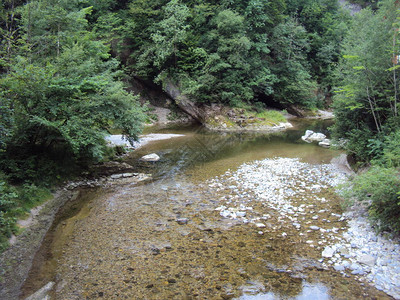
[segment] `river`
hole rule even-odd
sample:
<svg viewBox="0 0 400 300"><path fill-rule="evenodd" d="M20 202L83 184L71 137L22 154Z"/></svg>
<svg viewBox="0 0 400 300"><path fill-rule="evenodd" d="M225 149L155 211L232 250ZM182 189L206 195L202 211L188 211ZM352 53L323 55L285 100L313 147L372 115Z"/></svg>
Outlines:
<svg viewBox="0 0 400 300"><path fill-rule="evenodd" d="M22 290L22 299L51 281L57 283L51 293L52 299L318 299L332 299L389 298L384 294L348 274L337 272L323 264L320 253L335 235L346 229L346 222L338 218L341 214L340 201L332 191L330 184L339 176L326 165L341 152L305 143L299 139L306 128L326 132L327 123L319 121L304 121L291 130L279 133L213 133L200 128L147 129L148 131L162 133L180 133L186 136L151 143L131 153L125 160L136 167L138 172L153 173L153 181L141 185L117 184L110 187L81 190L79 198L62 209L44 241ZM156 152L162 159L155 163L138 162L141 156ZM316 232L312 227L331 228Z"/></svg>

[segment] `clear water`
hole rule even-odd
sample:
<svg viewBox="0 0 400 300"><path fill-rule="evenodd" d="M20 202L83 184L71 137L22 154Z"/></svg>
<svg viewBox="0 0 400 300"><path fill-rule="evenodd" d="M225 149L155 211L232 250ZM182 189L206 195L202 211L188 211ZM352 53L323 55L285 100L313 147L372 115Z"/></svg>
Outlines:
<svg viewBox="0 0 400 300"><path fill-rule="evenodd" d="M67 207L61 212L45 240L23 289L23 296L31 294L49 281L56 281L56 287L52 294L54 299L300 299L359 299L367 296L384 299L386 295L370 287L362 285L352 277L345 277L335 271L318 268L321 249L309 247L293 228L281 228L271 221L271 229L260 235L257 229L229 219L223 219L214 210L221 198L231 196L230 191L225 189L217 190L210 188L207 181L230 170L234 170L244 163L266 158L279 157L298 158L305 162L313 164L328 163L341 152L302 142L300 138L306 128L325 132L328 122L300 122L295 129L282 133L271 134L263 133L212 133L200 128L190 128L150 129L154 132L185 133L184 137L152 143L132 153L125 161L137 167L137 171L154 174L154 181L141 186L123 185L91 191L83 191L75 206ZM156 152L162 159L156 163L140 163L138 159L143 155ZM322 191L330 198L329 209L340 213L339 200L329 191ZM254 203L256 209L268 214L262 203ZM314 233L303 231L307 238L317 239ZM176 221L180 218L187 218L189 223L181 225ZM282 238L283 229L288 238ZM311 198L305 202L313 203ZM343 223L336 226L347 226Z"/></svg>

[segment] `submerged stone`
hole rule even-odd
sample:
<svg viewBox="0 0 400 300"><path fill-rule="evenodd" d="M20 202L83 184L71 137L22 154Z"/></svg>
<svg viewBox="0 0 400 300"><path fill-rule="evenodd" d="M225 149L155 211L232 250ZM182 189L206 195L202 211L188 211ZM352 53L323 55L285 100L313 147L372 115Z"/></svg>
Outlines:
<svg viewBox="0 0 400 300"><path fill-rule="evenodd" d="M189 220L187 219L189 218L179 218L176 220L179 225L182 225L187 224Z"/></svg>

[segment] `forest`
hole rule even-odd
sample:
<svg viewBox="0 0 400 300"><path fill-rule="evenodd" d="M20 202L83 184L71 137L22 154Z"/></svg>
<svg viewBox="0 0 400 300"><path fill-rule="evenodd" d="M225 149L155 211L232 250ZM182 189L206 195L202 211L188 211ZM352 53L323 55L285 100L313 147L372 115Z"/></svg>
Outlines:
<svg viewBox="0 0 400 300"><path fill-rule="evenodd" d="M85 169L89 165L112 156L103 139L111 130L118 130L132 141L137 139L147 118L147 108L128 90L131 79L137 79L164 87L171 82L194 102L206 104L216 103L238 108L245 107L290 109L294 107L310 110L321 108L335 110L335 125L331 128L333 137L353 159L355 168L369 168L352 182L351 198L363 199L368 194L371 200L370 213L380 229L400 234L400 179L398 171L400 164L399 74L400 62L400 2L396 0L354 1L364 8L354 15L335 0L225 0L219 1L176 0L3 0L0 10L0 249L4 248L10 235L17 231L15 224L17 218L49 194L48 190Z"/></svg>

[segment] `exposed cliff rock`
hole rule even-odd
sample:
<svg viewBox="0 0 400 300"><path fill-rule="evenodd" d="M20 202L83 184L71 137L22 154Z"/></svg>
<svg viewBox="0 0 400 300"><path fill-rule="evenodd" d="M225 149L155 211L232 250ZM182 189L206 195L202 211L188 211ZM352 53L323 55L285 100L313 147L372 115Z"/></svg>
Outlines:
<svg viewBox="0 0 400 300"><path fill-rule="evenodd" d="M192 101L185 95L181 93L179 86L171 81L167 81L164 87L164 90L169 97L174 100L178 107L193 118L203 124L206 118L205 116L206 114L204 109L198 105L193 101Z"/></svg>

